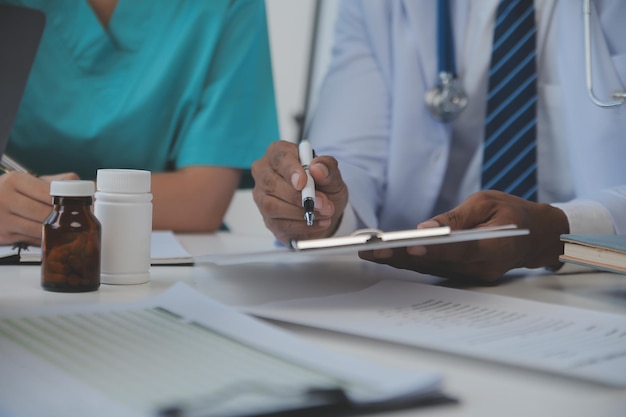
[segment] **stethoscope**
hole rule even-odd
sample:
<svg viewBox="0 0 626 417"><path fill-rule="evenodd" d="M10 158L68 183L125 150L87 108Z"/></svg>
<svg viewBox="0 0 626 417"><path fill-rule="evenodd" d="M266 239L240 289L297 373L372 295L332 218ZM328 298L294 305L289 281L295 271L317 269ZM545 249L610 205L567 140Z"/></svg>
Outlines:
<svg viewBox="0 0 626 417"><path fill-rule="evenodd" d="M437 11L437 50L439 83L426 93L425 100L428 109L434 119L445 123L453 121L467 106L468 98L462 87L456 72L453 38L448 0L438 0ZM590 20L591 11L590 0L583 0L584 30L586 83L587 91L592 102L603 108L609 108L621 105L626 101L626 93L622 88L612 92L610 101L604 101L595 96L593 89L593 79L591 49L591 25Z"/></svg>
<svg viewBox="0 0 626 417"><path fill-rule="evenodd" d="M586 74L586 86L588 94L592 102L598 106L605 108L608 108L618 106L622 104L626 101L626 94L623 89L619 89L611 93L611 101L604 101L597 98L593 90L593 76L592 69L591 46L591 17L590 19L591 11L590 0L583 0L584 27L585 60Z"/></svg>
<svg viewBox="0 0 626 417"><path fill-rule="evenodd" d="M425 100L428 109L434 119L445 123L450 122L456 118L467 106L468 102L468 98L462 87L456 72L456 68L454 54L454 47L449 4L448 0L439 0L437 6L437 50L439 83L433 88L426 93Z"/></svg>

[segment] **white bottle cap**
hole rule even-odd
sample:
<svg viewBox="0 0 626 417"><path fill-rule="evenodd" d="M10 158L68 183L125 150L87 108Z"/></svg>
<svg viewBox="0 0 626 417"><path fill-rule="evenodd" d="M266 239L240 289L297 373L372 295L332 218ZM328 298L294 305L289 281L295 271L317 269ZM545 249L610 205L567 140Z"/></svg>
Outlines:
<svg viewBox="0 0 626 417"><path fill-rule="evenodd" d="M93 197L95 187L93 181L81 180L56 180L51 182L50 189L50 196L71 197Z"/></svg>
<svg viewBox="0 0 626 417"><path fill-rule="evenodd" d="M151 186L151 171L126 169L99 169L97 172L97 187L98 191L108 193L149 193Z"/></svg>

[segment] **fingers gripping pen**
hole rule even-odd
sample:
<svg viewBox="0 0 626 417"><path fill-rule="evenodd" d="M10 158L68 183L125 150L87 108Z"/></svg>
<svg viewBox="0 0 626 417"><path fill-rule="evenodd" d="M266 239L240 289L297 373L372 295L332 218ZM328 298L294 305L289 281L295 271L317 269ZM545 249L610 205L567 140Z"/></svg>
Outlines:
<svg viewBox="0 0 626 417"><path fill-rule="evenodd" d="M302 195L302 205L304 209L304 217L308 226L312 226L315 218L314 210L315 204L315 186L314 181L309 171L309 165L314 157L315 157L314 152L310 144L307 140L302 140L299 145L299 157L306 174L307 179L306 184L301 193Z"/></svg>

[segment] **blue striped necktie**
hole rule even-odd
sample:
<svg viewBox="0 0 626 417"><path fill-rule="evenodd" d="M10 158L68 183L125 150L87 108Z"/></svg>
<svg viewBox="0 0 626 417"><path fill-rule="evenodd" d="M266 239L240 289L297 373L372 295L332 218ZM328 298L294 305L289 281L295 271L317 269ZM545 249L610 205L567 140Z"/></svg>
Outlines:
<svg viewBox="0 0 626 417"><path fill-rule="evenodd" d="M537 201L536 126L536 42L536 32L533 0L500 0L495 23L488 89L482 176L482 188L500 190L533 201Z"/></svg>

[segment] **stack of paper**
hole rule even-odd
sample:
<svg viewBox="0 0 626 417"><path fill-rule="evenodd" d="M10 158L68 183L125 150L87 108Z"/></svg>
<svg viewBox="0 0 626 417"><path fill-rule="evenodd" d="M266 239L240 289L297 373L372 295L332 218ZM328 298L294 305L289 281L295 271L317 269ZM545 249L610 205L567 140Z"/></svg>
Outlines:
<svg viewBox="0 0 626 417"><path fill-rule="evenodd" d="M438 393L441 380L439 374L409 372L337 355L316 348L277 328L212 301L183 284L178 284L164 295L148 301L126 305L59 306L30 311L5 313L0 319L0 415L23 416L114 416L119 417L167 415L186 416L250 416L279 411L335 406L340 407L396 406L412 404Z"/></svg>

